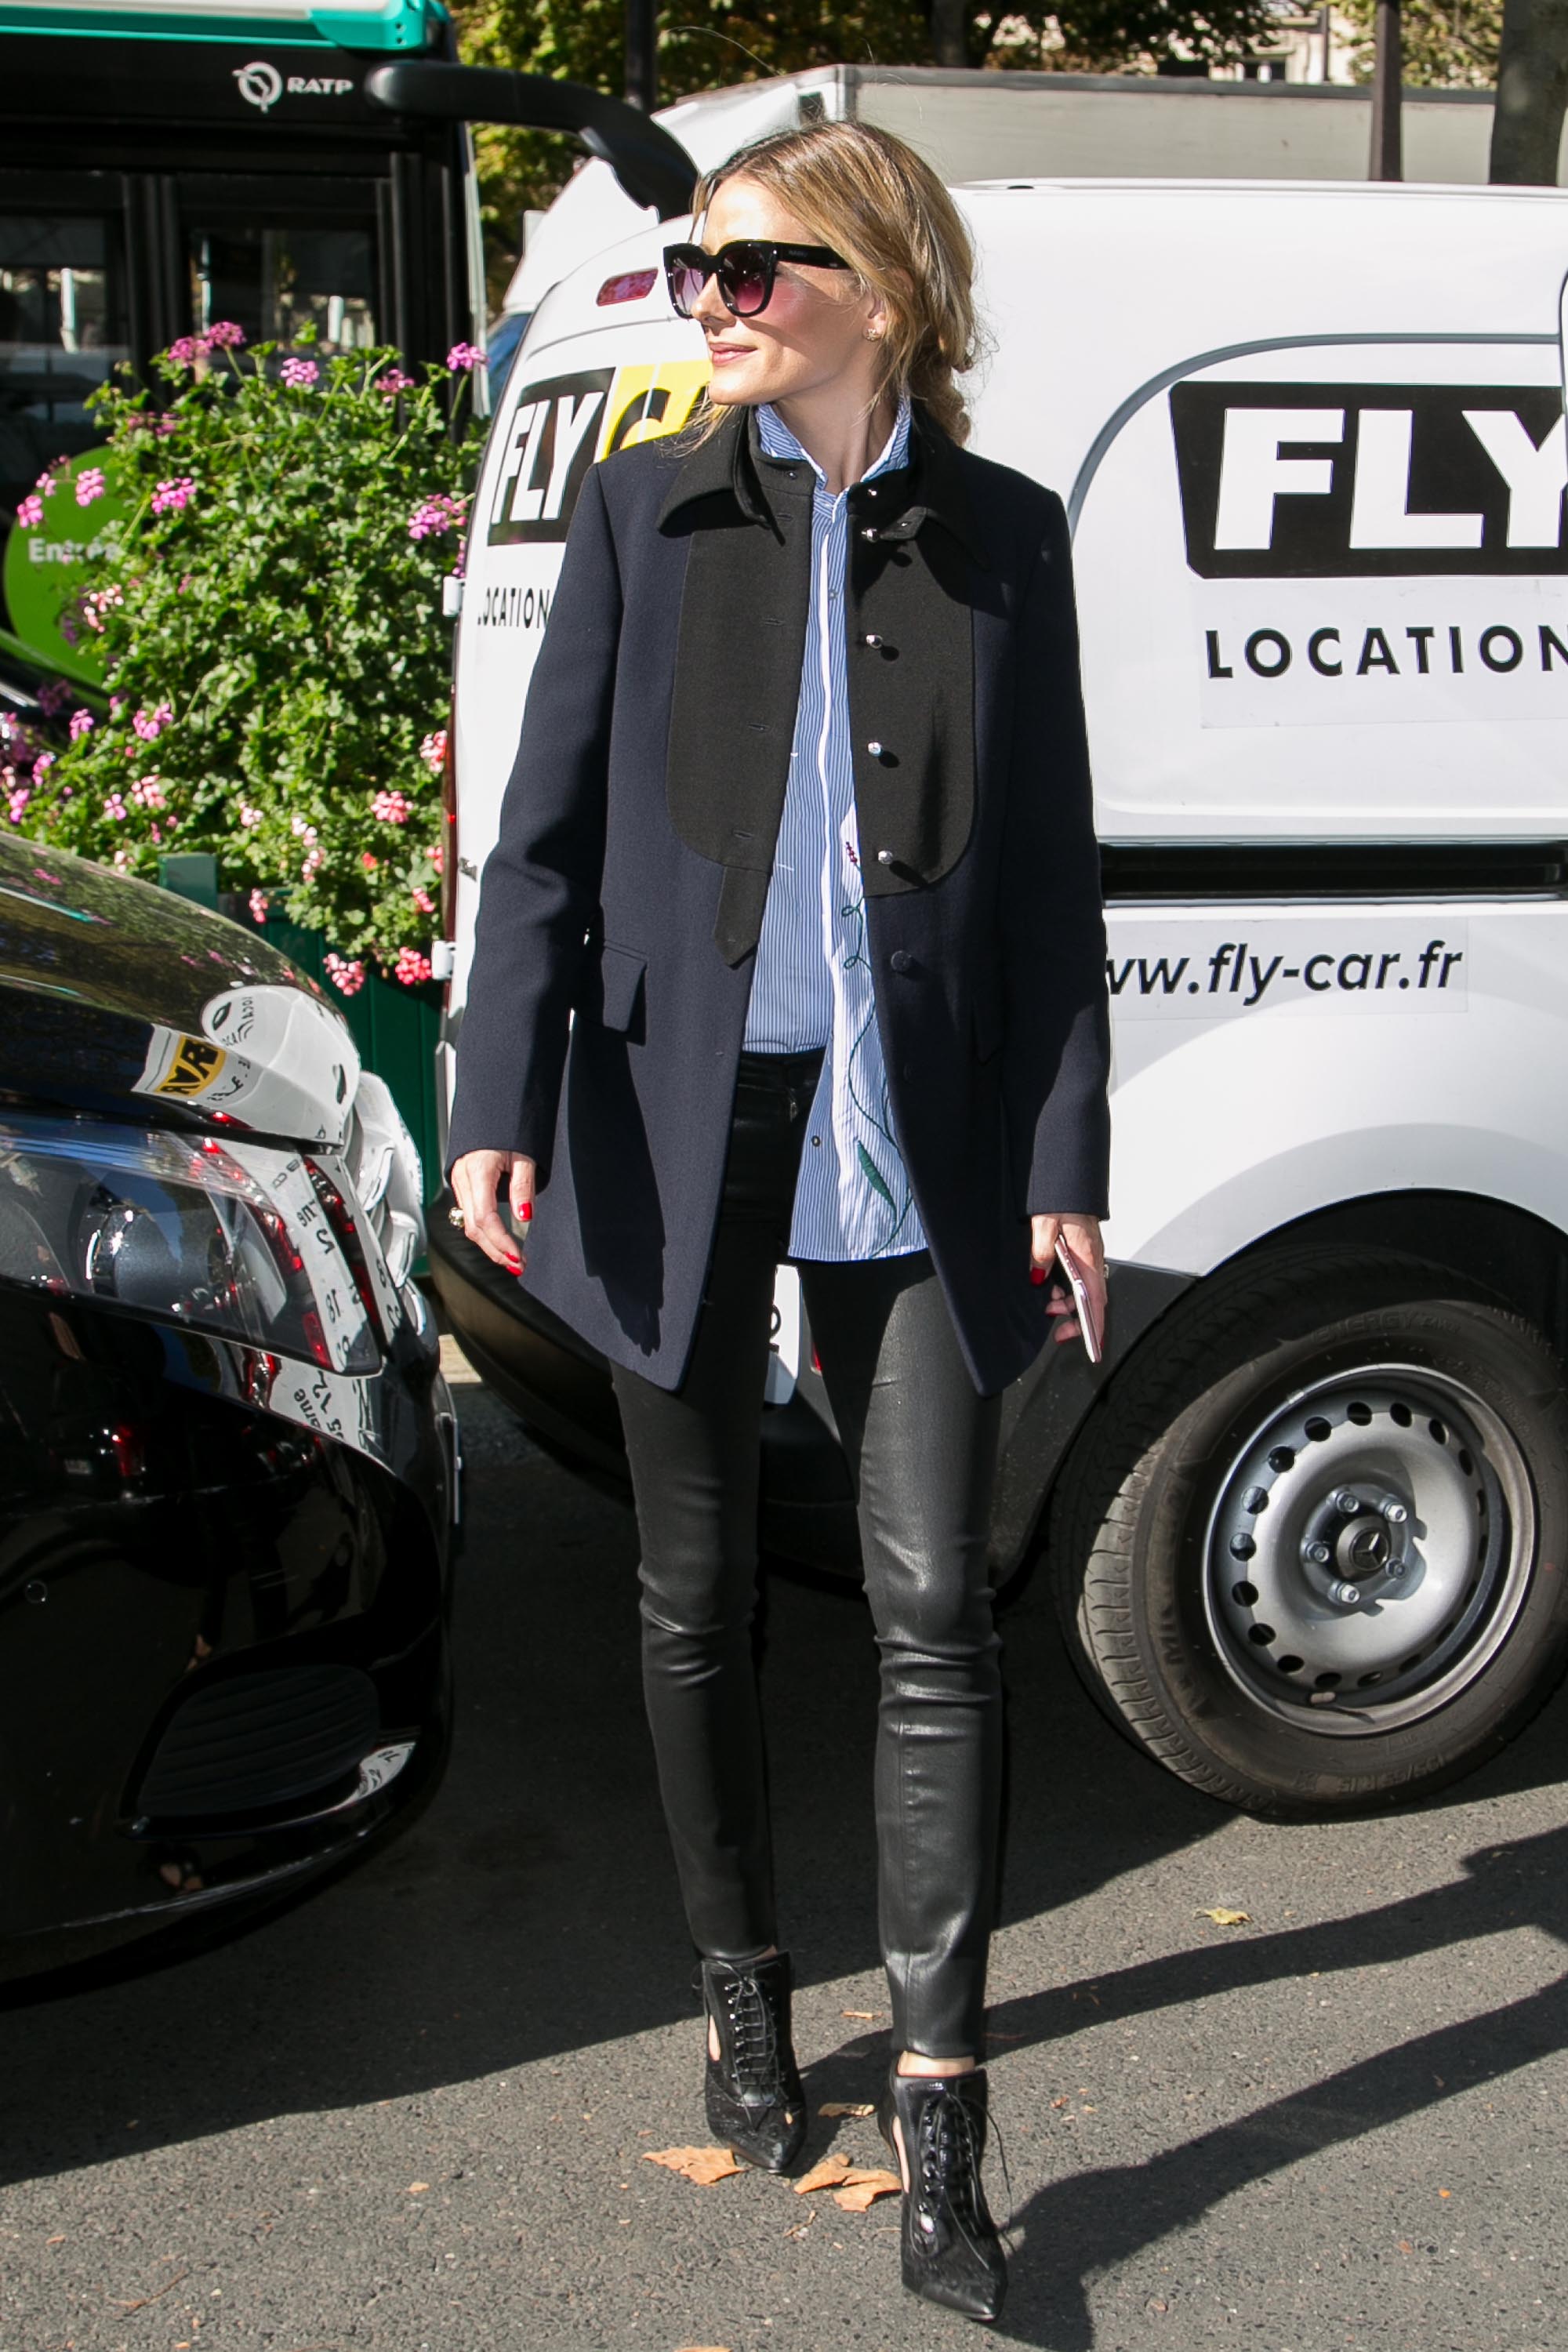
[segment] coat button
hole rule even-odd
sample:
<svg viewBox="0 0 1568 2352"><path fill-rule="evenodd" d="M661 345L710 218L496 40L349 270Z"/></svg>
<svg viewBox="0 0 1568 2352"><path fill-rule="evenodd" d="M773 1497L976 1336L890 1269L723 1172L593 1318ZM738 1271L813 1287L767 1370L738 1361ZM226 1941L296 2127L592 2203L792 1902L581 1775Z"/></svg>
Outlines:
<svg viewBox="0 0 1568 2352"><path fill-rule="evenodd" d="M873 757L878 758L881 756L884 748L879 740L874 739L867 742L866 751Z"/></svg>
<svg viewBox="0 0 1568 2352"><path fill-rule="evenodd" d="M889 958L890 968L896 972L901 974L907 973L913 969L914 958L909 951L900 949L893 951Z"/></svg>
<svg viewBox="0 0 1568 2352"><path fill-rule="evenodd" d="M879 535L878 529L872 525L862 529L859 535L866 541L875 541Z"/></svg>
<svg viewBox="0 0 1568 2352"><path fill-rule="evenodd" d="M885 866L891 866L894 855L890 848L881 848L877 851L877 858L879 863Z"/></svg>
<svg viewBox="0 0 1568 2352"><path fill-rule="evenodd" d="M868 648L879 648L883 643L883 638L879 633L871 632L864 635L861 642Z"/></svg>

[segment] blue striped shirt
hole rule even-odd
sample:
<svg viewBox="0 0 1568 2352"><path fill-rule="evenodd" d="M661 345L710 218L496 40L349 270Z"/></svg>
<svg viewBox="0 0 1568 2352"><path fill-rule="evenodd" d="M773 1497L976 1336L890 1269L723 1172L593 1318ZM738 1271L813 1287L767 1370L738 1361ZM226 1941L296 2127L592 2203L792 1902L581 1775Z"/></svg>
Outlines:
<svg viewBox="0 0 1568 2352"><path fill-rule="evenodd" d="M908 1254L928 1246L893 1129L877 1022L855 811L844 614L848 526L847 492L829 493L824 474L770 404L758 408L759 442L765 457L811 463L816 480L813 501L811 597L792 756L775 855L756 954L744 1040L746 1050L763 1053L826 1049L809 1118L794 1204L789 1252L791 1258L841 1261ZM911 410L905 396L887 444L863 479L907 463Z"/></svg>

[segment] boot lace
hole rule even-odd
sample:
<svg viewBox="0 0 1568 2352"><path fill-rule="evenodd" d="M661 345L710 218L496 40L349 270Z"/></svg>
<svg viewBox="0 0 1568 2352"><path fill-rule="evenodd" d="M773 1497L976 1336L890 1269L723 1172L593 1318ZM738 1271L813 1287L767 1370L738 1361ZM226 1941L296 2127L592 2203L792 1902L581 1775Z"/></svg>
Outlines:
<svg viewBox="0 0 1568 2352"><path fill-rule="evenodd" d="M724 1979L722 1989L728 2028L728 2040L735 2078L742 2091L773 2099L782 2095L777 2030L772 2009L756 1977L742 1970Z"/></svg>
<svg viewBox="0 0 1568 2352"><path fill-rule="evenodd" d="M981 2189L981 2145L974 2116L960 2093L945 2086L924 2105L921 2114L917 2161L925 2202L946 2204L962 2238L979 2260L986 2259L979 2239L989 2224ZM1010 2211L1012 2196L1005 2153L993 2119L992 2128L1002 2160Z"/></svg>

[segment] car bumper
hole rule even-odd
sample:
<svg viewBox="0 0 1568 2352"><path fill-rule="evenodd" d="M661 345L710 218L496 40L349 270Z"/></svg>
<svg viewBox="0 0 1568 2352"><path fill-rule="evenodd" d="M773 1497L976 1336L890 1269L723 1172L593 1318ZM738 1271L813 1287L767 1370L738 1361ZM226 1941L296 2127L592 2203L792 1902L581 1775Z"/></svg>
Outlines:
<svg viewBox="0 0 1568 2352"><path fill-rule="evenodd" d="M307 1368L83 1301L0 1288L0 1976L53 1966L195 1911L270 1892L350 1853L435 1787L448 1737L447 1622L456 1503L455 1424L431 1332L416 1313L376 1375L322 1390Z"/></svg>

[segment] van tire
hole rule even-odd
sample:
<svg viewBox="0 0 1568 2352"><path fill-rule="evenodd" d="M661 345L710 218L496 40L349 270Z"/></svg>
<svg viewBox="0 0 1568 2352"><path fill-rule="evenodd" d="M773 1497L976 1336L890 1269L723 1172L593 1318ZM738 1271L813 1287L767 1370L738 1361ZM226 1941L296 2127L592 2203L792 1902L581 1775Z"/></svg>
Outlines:
<svg viewBox="0 0 1568 2352"><path fill-rule="evenodd" d="M1417 1797L1457 1779L1499 1750L1542 1707L1568 1666L1568 1410L1562 1364L1538 1330L1447 1270L1383 1252L1298 1248L1250 1258L1204 1283L1136 1351L1088 1422L1052 1501L1047 1530L1058 1606L1073 1661L1109 1719L1166 1769L1226 1803L1275 1817L1348 1812Z"/></svg>

